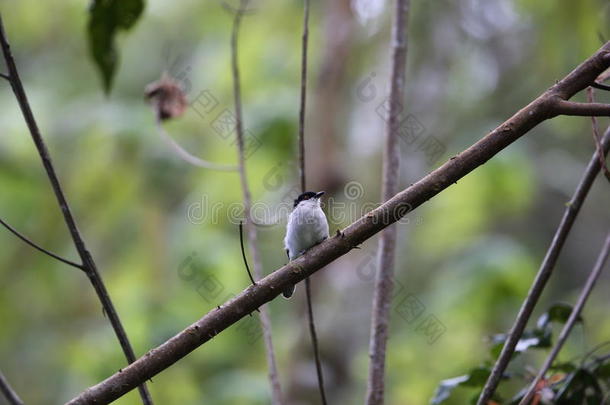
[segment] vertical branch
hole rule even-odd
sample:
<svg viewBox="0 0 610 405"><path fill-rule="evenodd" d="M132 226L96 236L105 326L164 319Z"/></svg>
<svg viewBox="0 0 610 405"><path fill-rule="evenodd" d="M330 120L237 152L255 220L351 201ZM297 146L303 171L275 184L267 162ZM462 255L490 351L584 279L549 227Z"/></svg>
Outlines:
<svg viewBox="0 0 610 405"><path fill-rule="evenodd" d="M238 160L238 168L243 196L245 223L250 250L252 255L255 279L262 279L262 265L257 242L257 230L252 221L251 214L251 194L247 179L245 163L244 135L242 114L240 78L238 60L238 38L240 24L249 0L241 0L239 10L235 13L231 41L231 59L233 82L233 87L236 121ZM260 311L260 319L266 351L266 356L269 369L269 376L271 387L272 404L277 405L283 404L271 332L271 322L267 306L261 306Z"/></svg>
<svg viewBox="0 0 610 405"><path fill-rule="evenodd" d="M305 279L305 284L308 319L308 325L309 329L316 368L318 387L323 405L327 404L326 394L325 392L323 374L318 342L312 305L311 282L309 277Z"/></svg>
<svg viewBox="0 0 610 405"><path fill-rule="evenodd" d="M304 139L305 125L307 79L307 63L309 27L309 0L304 0L304 10L303 23L302 44L301 77L300 108L299 113L299 164L300 184L302 193L306 191L305 151L305 143Z"/></svg>
<svg viewBox="0 0 610 405"><path fill-rule="evenodd" d="M530 386L528 391L519 404L520 405L527 405L535 392L536 387L541 378L543 378L559 353L577 321L588 298L608 258L610 251L610 232L606 237L605 242L593 268L587 279L586 283L567 321L559 335L556 343L537 375Z"/></svg>
<svg viewBox="0 0 610 405"><path fill-rule="evenodd" d="M129 363L135 362L136 358L120 319L109 296L105 285L93 259L80 233L52 163L48 150L39 130L30 106L17 69L4 29L1 16L0 17L0 39L3 55L7 65L10 84L17 100L48 177L74 244L82 261L82 265L107 315L127 359ZM152 399L145 385L138 386L142 402L146 405L152 405Z"/></svg>
<svg viewBox="0 0 610 405"><path fill-rule="evenodd" d="M596 177L600 171L601 166L597 150L592 156L583 176L580 181L572 198L567 204L563 216L534 281L521 307L507 339L478 400L477 405L486 405L493 395L523 333L529 319L553 271L565 242L583 203ZM603 154L607 155L610 145L610 126L606 131L601 141Z"/></svg>
<svg viewBox="0 0 610 405"><path fill-rule="evenodd" d="M301 62L301 87L300 98L299 121L299 135L298 139L299 149L299 171L301 192L307 191L306 184L305 151L305 122L306 104L307 82L307 58L308 50L309 22L310 0L304 0L303 29L302 35ZM315 320L313 310L310 278L305 278L305 286L308 320L308 326L312 343L315 364L319 391L323 405L327 403L324 385L323 373L315 324Z"/></svg>
<svg viewBox="0 0 610 405"><path fill-rule="evenodd" d="M2 373L0 371L0 390L10 405L24 405L23 401L22 401L18 395L12 388Z"/></svg>
<svg viewBox="0 0 610 405"><path fill-rule="evenodd" d="M592 126L592 133L594 141L598 154L600 161L601 168L604 174L608 181L610 181L610 171L606 165L605 161L605 157L601 143L598 129L597 120L597 116L591 116ZM595 103L594 92L593 87L587 87L587 98L589 103Z"/></svg>
<svg viewBox="0 0 610 405"><path fill-rule="evenodd" d="M389 331L389 319L392 294L397 228L391 225L381 233L379 242L378 255L378 269L375 282L369 349L370 360L366 403L370 405L384 403L385 367L386 350ZM386 120L386 127L382 179L383 183L382 200L385 202L398 192L398 185L400 154L397 130L400 124L400 119L403 107L405 88L405 78L407 47L407 29L409 6L409 0L396 0L392 34L392 61L389 106L389 115Z"/></svg>

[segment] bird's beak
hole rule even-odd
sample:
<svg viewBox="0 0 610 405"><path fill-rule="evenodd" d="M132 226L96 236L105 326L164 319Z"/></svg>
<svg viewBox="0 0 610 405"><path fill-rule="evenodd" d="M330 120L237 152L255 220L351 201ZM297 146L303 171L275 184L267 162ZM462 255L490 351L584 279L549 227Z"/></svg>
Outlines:
<svg viewBox="0 0 610 405"><path fill-rule="evenodd" d="M315 198L318 199L326 193L323 191L321 191L315 194Z"/></svg>

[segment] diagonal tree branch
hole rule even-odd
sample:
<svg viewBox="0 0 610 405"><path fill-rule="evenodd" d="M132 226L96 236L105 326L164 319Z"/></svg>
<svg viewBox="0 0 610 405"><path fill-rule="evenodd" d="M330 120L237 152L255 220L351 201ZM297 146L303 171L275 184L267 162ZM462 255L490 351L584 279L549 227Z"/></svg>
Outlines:
<svg viewBox="0 0 610 405"><path fill-rule="evenodd" d="M85 271L84 266L82 265L61 257L48 250L43 248L22 234L10 225L4 221L5 220L0 219L0 224L3 226L14 235L30 246L39 251L59 261L79 269Z"/></svg>
<svg viewBox="0 0 610 405"><path fill-rule="evenodd" d="M557 341L548 357L545 361L539 372L532 382L528 391L518 405L527 405L532 398L538 383L544 376L554 361L570 334L574 326L579 318L583 308L586 303L607 260L610 252L610 232L606 238L603 247L580 295L567 321L559 335Z"/></svg>
<svg viewBox="0 0 610 405"><path fill-rule="evenodd" d="M385 379L385 362L389 327L390 309L392 296L397 232L396 226L390 226L382 232L379 239L378 254L378 267L376 275L373 302L369 348L370 360L366 404L371 405L379 405L384 403ZM390 81L389 109L386 121L382 179L383 185L381 200L386 201L393 197L399 190L400 148L398 144L398 132L401 120L405 96L405 76L407 53L407 30L410 0L396 0L391 42L392 50L392 67Z"/></svg>
<svg viewBox="0 0 610 405"><path fill-rule="evenodd" d="M240 7L234 16L233 27L231 39L231 62L233 82L233 89L236 119L237 144L238 156L238 167L243 197L245 223L250 250L252 255L255 279L263 278L262 265L257 240L257 230L251 218L251 209L252 205L251 194L247 178L245 162L245 154L240 79L238 57L238 44L240 23L248 4L249 0L240 0ZM272 338L271 321L267 305L260 307L260 319L266 352L267 365L269 369L268 373L271 387L271 396L273 405L279 405L283 403Z"/></svg>
<svg viewBox="0 0 610 405"><path fill-rule="evenodd" d="M10 385L3 374L0 371L0 390L10 405L24 405L23 401L20 398Z"/></svg>
<svg viewBox="0 0 610 405"><path fill-rule="evenodd" d="M491 398L497 387L503 374L507 367L518 342L521 337L529 319L554 269L561 251L583 203L596 177L600 171L600 162L597 149L593 154L584 174L579 183L573 196L567 205L560 223L534 281L512 327L500 354L478 400L478 405L486 405ZM601 141L604 157L610 148L610 126L606 131Z"/></svg>
<svg viewBox="0 0 610 405"><path fill-rule="evenodd" d="M506 121L470 147L447 161L440 167L353 223L335 236L315 246L305 254L270 274L217 309L210 312L193 324L130 365L80 394L68 403L69 405L111 402L128 392L142 382L167 368L265 303L277 297L286 286L298 283L328 264L340 257L438 194L486 162L540 123L556 115L555 100L557 95L567 99L591 84L599 74L610 66L610 41L564 78Z"/></svg>
<svg viewBox="0 0 610 405"><path fill-rule="evenodd" d="M52 163L49 152L39 130L24 89L3 27L2 18L0 14L0 41L4 58L9 72L9 79L11 86L19 105L48 177L74 244L82 261L83 268L96 292L105 312L106 313L129 363L135 361L135 355L119 317L109 296L105 285L93 259L80 233ZM152 405L152 399L143 381L139 389L142 402L146 405Z"/></svg>

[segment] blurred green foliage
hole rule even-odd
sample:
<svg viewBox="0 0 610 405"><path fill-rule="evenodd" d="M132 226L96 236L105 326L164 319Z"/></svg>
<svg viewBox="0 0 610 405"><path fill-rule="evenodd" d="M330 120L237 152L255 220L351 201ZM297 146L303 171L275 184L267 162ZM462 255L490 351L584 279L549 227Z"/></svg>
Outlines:
<svg viewBox="0 0 610 405"><path fill-rule="evenodd" d="M113 39L121 55L109 97L105 95L89 46L90 7L77 0L0 0L0 10L30 101L83 234L95 258L138 356L158 345L248 285L239 250L236 220L241 196L237 174L200 170L175 157L158 136L152 111L143 98L143 88L166 71L181 81L191 102L207 90L219 102L219 111L232 108L229 43L232 16L217 2L149 0L136 25ZM462 374L487 359L493 335L508 330L546 249L568 198L593 150L589 119L565 116L543 124L463 180L409 215L409 223L400 224L396 280L405 289L395 297L388 359L387 404L427 404L440 381ZM438 165L477 140L563 76L601 45L600 36L610 39L608 1L442 1L411 4L406 108L446 149ZM124 357L85 275L48 258L2 231L0 237L0 368L28 404L62 403L125 365ZM299 88L301 3L271 0L256 2L257 9L243 20L240 54L245 126L262 145L248 160L248 175L255 200L276 209L296 183L295 154ZM358 208L378 202L383 123L376 111L387 89L390 10L387 3L379 15L351 15L350 44L334 117L336 147L332 159L344 172L343 184L357 180L364 192L355 200L343 194L342 186L328 197ZM373 283L367 269L374 268L374 239L313 277L325 374L332 403L361 404L366 386L369 321ZM267 404L269 393L263 345L245 319L152 380L151 391L157 404ZM69 258L77 257L9 86L0 82L0 216L45 247ZM608 185L598 181L584 207L535 316L557 300L573 302L610 223ZM301 287L293 300L269 303L282 386L292 403L318 403ZM213 131L214 116L200 115L191 107L182 118L166 125L168 132L191 153L214 162L232 164L237 160L234 145ZM584 312L585 325L569 341L559 360L581 355L609 337L607 277L601 279ZM331 42L328 2L312 2L308 131L327 124L314 115L325 53ZM259 230L264 269L268 272L284 264L282 225ZM401 184L406 187L433 169L422 152L402 141ZM355 95L362 78L374 72L378 98L367 103ZM512 366L540 365L541 355L527 352ZM473 393L456 390L447 404L467 404ZM330 149L318 139L307 145L312 159ZM421 325L426 318L438 320L436 339ZM358 217L331 217L331 232ZM527 383L525 379L500 391L507 398ZM139 404L137 392L132 392L115 403ZM193 278L181 276L180 267L188 257ZM405 312L405 303L418 302L418 314ZM276 174L277 188L264 180ZM608 95L597 92L598 101L610 101ZM321 184L324 176L311 177L312 184Z"/></svg>

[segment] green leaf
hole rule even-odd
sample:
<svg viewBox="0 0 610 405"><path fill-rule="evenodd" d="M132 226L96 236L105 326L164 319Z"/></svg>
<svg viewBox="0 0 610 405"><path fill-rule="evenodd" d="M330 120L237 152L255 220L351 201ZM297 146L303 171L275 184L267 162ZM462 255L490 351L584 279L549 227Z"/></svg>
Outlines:
<svg viewBox="0 0 610 405"><path fill-rule="evenodd" d="M430 403L432 405L437 405L442 403L449 398L453 390L458 386L471 387L483 387L491 371L486 367L478 367L471 370L469 374L441 381Z"/></svg>
<svg viewBox="0 0 610 405"><path fill-rule="evenodd" d="M453 389L467 381L469 377L468 375L461 376L441 381L430 403L432 405L437 405L442 403L449 398L451 393Z"/></svg>
<svg viewBox="0 0 610 405"><path fill-rule="evenodd" d="M489 376L491 372L490 368L484 367L478 367L471 370L468 377L470 377L465 381L461 384L468 387L483 387Z"/></svg>
<svg viewBox="0 0 610 405"><path fill-rule="evenodd" d="M569 375L563 388L556 394L555 403L559 405L586 404L593 404L597 405L601 403L603 396L602 390L595 376L586 370L581 368Z"/></svg>
<svg viewBox="0 0 610 405"><path fill-rule="evenodd" d="M567 321L573 309L571 305L563 303L556 303L549 308L545 313L540 316L537 322L537 329L545 329L551 322L564 323ZM576 320L582 321L581 316Z"/></svg>
<svg viewBox="0 0 610 405"><path fill-rule="evenodd" d="M610 380L610 362L606 362L597 365L591 370L594 375L598 378L606 381Z"/></svg>
<svg viewBox="0 0 610 405"><path fill-rule="evenodd" d="M119 27L126 30L131 28L135 23L140 16L144 9L144 4L143 0L115 0L115 18Z"/></svg>
<svg viewBox="0 0 610 405"><path fill-rule="evenodd" d="M570 373L574 371L579 367L573 363L569 362L566 362L562 363L554 363L550 368L551 371L557 372Z"/></svg>
<svg viewBox="0 0 610 405"><path fill-rule="evenodd" d="M549 328L542 329L528 330L523 333L521 338L516 345L515 350L511 359L512 360L519 354L526 351L531 348L538 349L550 348L552 342L551 339L552 335ZM507 336L506 334L497 334L492 337L492 345L490 352L492 358L496 359L498 358L506 340Z"/></svg>
<svg viewBox="0 0 610 405"><path fill-rule="evenodd" d="M115 37L118 31L122 30L126 30L132 27L142 13L144 6L144 0L94 0L91 5L89 12L90 15L88 27L89 43L91 55L101 74L105 92L109 94L118 62L118 53L115 46Z"/></svg>

